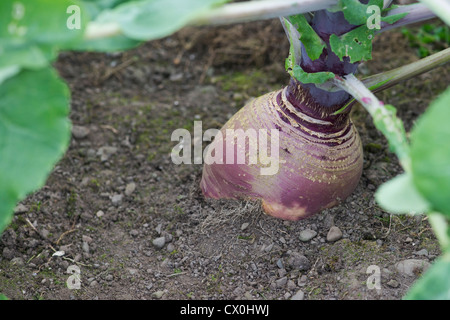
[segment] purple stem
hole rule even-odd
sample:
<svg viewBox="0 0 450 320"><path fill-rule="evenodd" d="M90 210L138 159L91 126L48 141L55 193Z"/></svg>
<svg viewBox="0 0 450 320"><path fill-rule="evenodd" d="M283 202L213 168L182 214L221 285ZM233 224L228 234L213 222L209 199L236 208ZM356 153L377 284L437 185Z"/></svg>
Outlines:
<svg viewBox="0 0 450 320"><path fill-rule="evenodd" d="M341 76L355 72L357 67L357 63L348 63L349 59L340 60L334 52L330 49L329 40L331 34L335 34L339 36L352 30L357 27L347 22L342 12L337 12L333 13L326 10L321 10L316 12L311 22L311 26L321 39L325 42L327 46L324 50L319 58L313 61L309 58L302 44L302 55L300 65L304 71L311 72L330 71Z"/></svg>
<svg viewBox="0 0 450 320"><path fill-rule="evenodd" d="M392 24L389 24L385 22L380 22L381 29L376 31L376 34L396 28L414 23L420 22L431 19L437 17L426 5L418 3L419 4L413 4L396 8L388 12L387 16L408 12L408 15L403 18Z"/></svg>
<svg viewBox="0 0 450 320"><path fill-rule="evenodd" d="M330 92L318 88L312 84L304 84L293 78L292 77L286 91L286 97L289 103L299 112L313 119L331 123L334 125L323 125L318 122L305 122L301 119L296 117L281 101L281 95L278 99L278 104L281 108L283 113L289 114L290 118L295 120L314 132L331 133L340 131L346 127L348 123L349 115L351 108L348 108L343 112L333 116L333 113L338 110L352 98L345 90Z"/></svg>
<svg viewBox="0 0 450 320"><path fill-rule="evenodd" d="M358 63L350 63L346 56L342 62L339 58L331 49L329 42L331 34L341 35L357 27L347 22L342 12L337 12L333 13L326 10L321 10L316 12L311 22L312 27L326 45L320 57L313 61L309 58L302 43L301 46L301 56L299 64L304 71L311 73L325 71L330 71L340 76L344 76L348 74L354 74L357 69ZM302 112L314 118L334 122L336 123L336 130L340 130L341 125L344 125L348 117L347 113L343 114L341 118L331 115L352 98L347 92L343 90L331 92L318 88L315 84L304 84L292 78L287 90L287 97L291 104Z"/></svg>
<svg viewBox="0 0 450 320"><path fill-rule="evenodd" d="M358 26L353 25L347 22L342 12L331 12L327 10L320 10L315 13L311 23L312 27L326 45L320 57L312 62L306 52L305 47L301 43L301 56L299 64L304 71L312 73L324 71L330 71L341 77L350 74L355 74L359 63L350 63L346 56L342 62L330 48L329 41L331 34L335 34L339 36L352 30ZM316 113L322 117L327 117L341 106L348 102L351 97L347 92L343 91L330 92L319 88L314 84L305 84L297 82L294 86L291 81L290 88L294 88L298 85L302 86L304 92L308 92L308 97L316 103ZM381 28L378 33L402 26L434 18L435 14L426 6L422 4L414 4L396 8L389 11L388 16L408 12L408 15L393 24L381 22ZM295 97L295 89L290 96ZM310 110L304 110L307 114ZM361 0L364 3L368 1Z"/></svg>
<svg viewBox="0 0 450 320"><path fill-rule="evenodd" d="M303 44L301 44L301 56L299 64L304 71L311 73L326 71L330 71L341 77L350 74L355 74L359 63L350 63L348 58L345 56L342 62L331 49L329 43L329 39L332 33L339 36L352 30L358 26L348 23L342 12L331 12L327 10L320 10L315 13L311 23L312 27L326 45L320 57L313 61L308 56ZM331 114L337 110L350 100L351 96L343 90L331 92L319 88L314 84L304 84L292 79L288 87L288 96L294 106L300 108L303 112L319 119L327 119L332 120ZM426 6L422 4L414 4L396 8L389 11L388 15L394 15L409 12L407 16L392 24L381 22L381 28L378 32L386 31L394 28L429 19L434 18L435 14ZM313 103L303 103L301 99L302 95L306 95L308 101ZM309 109L304 106L309 105L314 107ZM335 120L339 123L342 119L338 118ZM301 88L301 94L298 91L299 85ZM349 112L352 108L347 108ZM361 0L364 3L368 1Z"/></svg>

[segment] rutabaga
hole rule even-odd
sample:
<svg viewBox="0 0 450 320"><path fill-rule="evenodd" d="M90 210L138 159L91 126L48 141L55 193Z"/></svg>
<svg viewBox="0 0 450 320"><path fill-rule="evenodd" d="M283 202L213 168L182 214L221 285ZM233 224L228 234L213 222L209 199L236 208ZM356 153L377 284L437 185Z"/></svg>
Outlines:
<svg viewBox="0 0 450 320"><path fill-rule="evenodd" d="M347 113L332 115L342 104L324 108L312 99L309 89L292 78L289 85L281 90L266 94L248 103L226 123L222 130L222 139L215 139L209 148L228 150L224 145L229 143L226 130L232 129L236 132L245 132L249 129L265 129L268 133L275 127L279 134L279 171L273 175L262 175L260 169L265 165L260 162L254 164L227 163L225 153L222 163L204 164L201 185L203 193L210 198L262 199L264 211L268 214L285 220L298 220L335 205L349 196L355 189L362 173L363 155L360 138ZM248 139L243 143L235 143L234 158L239 154L248 156L254 142Z"/></svg>
<svg viewBox="0 0 450 320"><path fill-rule="evenodd" d="M291 76L291 81L284 89L267 94L254 100L246 105L226 123L222 131L233 129L261 129L269 130L275 127L279 132L279 157L280 169L277 174L264 176L259 173L260 164L213 164L204 166L201 187L206 197L216 198L261 199L264 211L268 214L285 220L299 220L336 205L350 195L357 186L362 172L363 154L359 136L349 117L350 108L338 114L333 114L342 108L351 98L349 94L342 90L335 91L324 89L329 81L337 76L356 72L358 62L350 62L349 57L339 58L330 46L330 35L341 35L352 31L356 26L347 22L342 11L334 12L322 10L315 13L311 20L301 15L292 16L281 20L291 44L289 56L286 60L286 69ZM251 143L236 145L236 152L247 155ZM227 142L213 141L213 145Z"/></svg>

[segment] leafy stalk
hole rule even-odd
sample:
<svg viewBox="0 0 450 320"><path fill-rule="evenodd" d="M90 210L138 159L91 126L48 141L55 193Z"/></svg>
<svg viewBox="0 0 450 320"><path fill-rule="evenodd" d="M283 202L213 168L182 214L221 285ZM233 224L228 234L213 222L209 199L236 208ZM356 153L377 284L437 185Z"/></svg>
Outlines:
<svg viewBox="0 0 450 320"><path fill-rule="evenodd" d="M375 31L375 34L386 31L403 26L431 19L436 17L436 14L425 5L417 3L413 4L398 7L391 10L387 13L385 17L392 17L401 14L407 13L406 16L391 24L382 21L380 25L381 29Z"/></svg>
<svg viewBox="0 0 450 320"><path fill-rule="evenodd" d="M450 48L449 48L409 64L384 72L367 77L361 80L368 89L374 93L387 89L403 81L407 80L436 68L450 62ZM333 114L338 114L342 112L357 101L353 97L347 104ZM337 88L331 88L330 91L337 90Z"/></svg>
<svg viewBox="0 0 450 320"><path fill-rule="evenodd" d="M351 94L369 113L372 117L375 125L385 136L387 138L392 150L396 153L403 168L408 173L411 169L411 160L409 154L409 147L402 121L396 116L396 109L391 105L386 105L380 101L364 84L352 74L350 74L344 77L335 77L334 81L337 86Z"/></svg>
<svg viewBox="0 0 450 320"><path fill-rule="evenodd" d="M428 7L448 25L450 25L450 2L447 0L419 0L423 3Z"/></svg>
<svg viewBox="0 0 450 320"><path fill-rule="evenodd" d="M93 21L88 24L86 28L85 37L84 35L85 40L93 40L112 37L116 36L121 34L120 24L112 22L110 23L101 23Z"/></svg>
<svg viewBox="0 0 450 320"><path fill-rule="evenodd" d="M229 24L268 19L326 9L338 3L338 0L280 0L276 1L266 0L249 1L227 4L214 7L207 10L199 11L195 14L190 16L188 20L183 22L183 25L218 25ZM118 12L125 12L125 7L133 5L125 3L121 6L112 9L111 14L100 16L95 20L89 23L85 35L85 40L102 39L125 34L123 29L126 24L133 20L133 15L139 15L140 11L134 11L126 9L126 18L122 24L116 20L122 16L114 14ZM146 6L159 5L167 7L167 3L162 0ZM174 26L173 19L169 19L170 26ZM145 2L143 1L141 6L145 7ZM170 30L167 35L176 30ZM151 19L146 20L142 20L151 22ZM219 0L215 2L226 2ZM180 22L179 27L183 26Z"/></svg>
<svg viewBox="0 0 450 320"><path fill-rule="evenodd" d="M125 10L121 10L120 6L111 9L113 14L108 13L101 15L87 25L84 37L86 41L108 39L116 37L127 36L132 39L141 40L150 40L167 35L186 25L222 25L247 22L266 19L270 19L282 16L291 16L325 9L329 9L338 4L339 0L281 0L277 1L265 0L247 1L216 6L211 7L207 10L200 10L193 15L188 17L187 21L180 21L177 27L161 34L141 37L143 36L134 37L134 32L127 32L127 24L135 18L128 16L133 11ZM429 8L421 4L413 4L396 8L389 11L382 20L379 30L374 30L374 34L432 18L436 16ZM128 13L126 19L121 22L121 14L115 14L116 10ZM399 20L390 24L387 21L403 14L408 14ZM151 19L145 20L141 22L149 21L147 28L154 30L156 28L151 25ZM391 1L384 1L384 8L388 7ZM158 1L147 6L158 6ZM139 15L139 11L134 11L133 15ZM164 2L161 0L161 4L165 6ZM217 3L225 1L218 0ZM142 6L145 6L144 0ZM139 27L145 27L144 24ZM126 2L123 6L127 6Z"/></svg>
<svg viewBox="0 0 450 320"><path fill-rule="evenodd" d="M385 8L389 7L393 0L383 0L383 8Z"/></svg>
<svg viewBox="0 0 450 320"><path fill-rule="evenodd" d="M409 64L400 67L392 70L371 76L364 79L362 81L371 91L375 92L383 90L392 86L402 81L409 79L447 63L450 62L450 47L437 53Z"/></svg>
<svg viewBox="0 0 450 320"><path fill-rule="evenodd" d="M262 0L258 1L247 1L228 4L214 9L195 19L194 24L228 24L267 19L276 18L280 16L288 16L325 9L337 4L339 0L279 0L275 1L269 0Z"/></svg>

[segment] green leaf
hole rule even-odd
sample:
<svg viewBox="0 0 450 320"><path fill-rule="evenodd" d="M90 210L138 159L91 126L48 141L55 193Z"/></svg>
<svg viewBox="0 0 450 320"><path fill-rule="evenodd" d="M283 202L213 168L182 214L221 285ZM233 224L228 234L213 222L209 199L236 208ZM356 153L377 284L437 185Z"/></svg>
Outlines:
<svg viewBox="0 0 450 320"><path fill-rule="evenodd" d="M93 19L97 16L103 11L107 9L111 9L122 3L129 1L130 0L83 0L79 2L83 3L84 7L88 12L89 16Z"/></svg>
<svg viewBox="0 0 450 320"><path fill-rule="evenodd" d="M8 299L5 295L1 294L0 295L0 300L8 300Z"/></svg>
<svg viewBox="0 0 450 320"><path fill-rule="evenodd" d="M294 66L298 64L301 56L301 44L299 40L299 36L298 31L286 18L283 18L283 22L285 26L285 30L287 31L290 44L289 53L288 58L285 59L285 70L289 72L294 68Z"/></svg>
<svg viewBox="0 0 450 320"><path fill-rule="evenodd" d="M443 251L450 250L450 220L443 214L438 212L432 211L427 214L429 223L432 228L442 250Z"/></svg>
<svg viewBox="0 0 450 320"><path fill-rule="evenodd" d="M52 61L56 58L58 49L68 48L75 43L81 40L83 36L88 17L84 13L83 9L78 2L69 0L41 0L25 1L3 0L0 3L0 68L15 65L24 68L34 69L46 67ZM80 19L75 20L73 12L70 8L78 8L79 15L76 16ZM75 24L71 22L80 22Z"/></svg>
<svg viewBox="0 0 450 320"><path fill-rule="evenodd" d="M133 40L123 35L118 35L110 37L97 39L88 40L84 40L72 47L72 50L81 51L88 51L109 52L113 52L122 51L134 48L142 44L142 41Z"/></svg>
<svg viewBox="0 0 450 320"><path fill-rule="evenodd" d="M142 44L142 41L131 39L122 34L117 34L117 35L95 39L84 39L71 47L72 50L83 51L92 51L109 52L122 51L134 48ZM98 16L104 11L111 10L119 5L127 2L129 0L83 0L82 2L90 17L94 23L95 23Z"/></svg>
<svg viewBox="0 0 450 320"><path fill-rule="evenodd" d="M324 48L325 48L325 44L321 38L317 34L307 21L303 14L291 16L290 15L289 20L293 26L294 25L298 31L300 36L299 40L300 40L305 48L306 52L311 60L315 60L319 58L322 53Z"/></svg>
<svg viewBox="0 0 450 320"><path fill-rule="evenodd" d="M372 51L372 41L374 34L374 30L366 28L366 25L363 25L339 37L334 34L330 35L330 45L332 50L342 61L344 57L349 57L351 63L359 61L366 61L372 59L371 53Z"/></svg>
<svg viewBox="0 0 450 320"><path fill-rule="evenodd" d="M372 59L371 53L372 51L372 42L374 35L374 29L380 27L374 27L371 23L369 26L369 21L373 21L374 17L379 14L379 19L374 19L377 21L383 21L387 23L392 23L404 17L407 13L399 14L388 17L382 17L383 13L389 12L389 8L383 9L383 0L370 0L366 5L357 0L340 0L337 6L331 10L335 13L339 8L343 13L345 18L349 23L359 27L345 34L338 36L334 34L330 36L330 44L332 50L342 61L344 57L349 57L351 63L362 61L366 61ZM377 6L380 10L374 10Z"/></svg>
<svg viewBox="0 0 450 320"><path fill-rule="evenodd" d="M45 67L49 65L57 56L57 52L50 47L46 46L39 46L34 44L26 43L15 43L12 41L5 41L3 44L4 54L0 55L0 67L3 68L11 66L17 66L21 68L32 69L37 69Z"/></svg>
<svg viewBox="0 0 450 320"><path fill-rule="evenodd" d="M389 24L392 24L408 15L407 11L406 13L401 13L389 16L387 16L381 17L381 21L385 22Z"/></svg>
<svg viewBox="0 0 450 320"><path fill-rule="evenodd" d="M427 111L420 117L411 133L411 160L413 177L416 187L431 204L434 210L450 216L450 127L447 120L450 119L450 86L446 91L439 96L436 100L432 102Z"/></svg>
<svg viewBox="0 0 450 320"><path fill-rule="evenodd" d="M192 0L188 1L184 0L142 0L138 1L132 1L124 3L110 10L104 11L97 16L96 22L103 23L119 23L122 33L126 36L132 39L144 41L161 38L169 35L183 27L189 22L198 16L216 6L225 2L225 0Z"/></svg>
<svg viewBox="0 0 450 320"><path fill-rule="evenodd" d="M3 0L0 3L0 39L15 39L20 41L38 44L58 44L59 47L63 47L68 44L78 41L82 38L87 18L83 13L83 8L79 2L70 0L41 0L25 1ZM80 10L79 28L69 29L68 25L71 21L72 11L67 12L71 5L78 7Z"/></svg>
<svg viewBox="0 0 450 320"><path fill-rule="evenodd" d="M375 194L375 199L382 208L388 212L395 214L419 214L428 212L429 208L429 204L417 190L414 186L411 174L407 173L404 173L383 184L379 187Z"/></svg>
<svg viewBox="0 0 450 320"><path fill-rule="evenodd" d="M17 65L11 65L6 67L0 68L0 85L7 79L15 75L20 71L20 67Z"/></svg>
<svg viewBox="0 0 450 320"><path fill-rule="evenodd" d="M28 194L43 186L50 171L67 149L70 138L70 122L68 118L69 108L69 90L53 69L45 68L35 71L22 71L15 76L4 81L0 87L0 230L0 234L10 221L15 205Z"/></svg>
<svg viewBox="0 0 450 320"><path fill-rule="evenodd" d="M298 65L296 65L289 73L295 78L301 82L304 83L313 83L320 84L326 82L326 81L335 77L335 74L332 72L322 72L310 73L306 72Z"/></svg>
<svg viewBox="0 0 450 320"><path fill-rule="evenodd" d="M340 0L340 6L344 15L345 19L350 23L354 25L361 25L366 24L367 20L372 14L367 12L367 8L372 5L377 5L380 9L380 13L383 6L383 0L370 0L367 4L363 4L358 0Z"/></svg>
<svg viewBox="0 0 450 320"><path fill-rule="evenodd" d="M387 23L391 24L406 16L409 13L402 13L390 16L382 16L387 12L398 6L392 5L390 7L383 9L383 0L371 0L366 4L361 3L359 0L340 0L340 2L335 6L327 10L333 12L342 11L346 20L350 23L354 25L366 25L368 20L374 13L372 10L368 10L370 6L378 6L380 9L380 20Z"/></svg>
<svg viewBox="0 0 450 320"><path fill-rule="evenodd" d="M450 300L450 253L447 251L444 255L437 259L421 278L417 280L404 298L406 300Z"/></svg>

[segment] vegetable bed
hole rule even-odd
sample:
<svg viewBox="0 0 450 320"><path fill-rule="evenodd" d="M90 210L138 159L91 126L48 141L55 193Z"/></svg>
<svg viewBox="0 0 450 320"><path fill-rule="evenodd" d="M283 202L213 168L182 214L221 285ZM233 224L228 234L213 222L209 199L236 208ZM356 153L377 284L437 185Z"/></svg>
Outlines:
<svg viewBox="0 0 450 320"><path fill-rule="evenodd" d="M397 216L386 213L374 202L374 194L379 185L403 172L396 157L390 150L384 137L374 126L371 118L361 106L355 104L351 117L359 133L364 154L363 172L354 192L341 204L301 221L285 221L264 215L259 202L204 199L200 187L202 165L179 166L170 161L171 148L177 143L170 141L172 130L184 127L192 132L195 120L203 120L203 129L220 127L250 99L285 86L289 78L284 68L284 59L290 48L278 19L270 22L255 22L226 27L204 28L189 28L166 38L120 54L63 53L55 64L71 89L73 99L70 117L75 125L89 129L87 136L72 137L68 152L52 172L44 188L23 200L0 244L0 292L13 299L289 299L302 291L305 299L401 299L423 271L419 268L409 275L395 265L410 258L430 263L440 255L439 245L425 216ZM448 69L440 68L402 83L379 94L380 99L395 105L408 130L434 98L447 87L449 76ZM419 59L408 39L399 29L381 34L374 42L373 59L360 68L369 76ZM381 290L368 289L368 266L378 266L381 273ZM72 264L80 267L81 289L67 288L68 269ZM312 239L303 242L299 236L304 229L316 232ZM338 227L343 236L336 239L327 238L333 226ZM161 249L154 246L153 240L162 236L167 240ZM64 255L52 255L63 250Z"/></svg>

